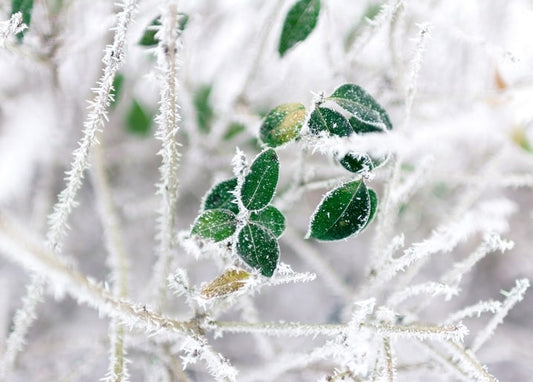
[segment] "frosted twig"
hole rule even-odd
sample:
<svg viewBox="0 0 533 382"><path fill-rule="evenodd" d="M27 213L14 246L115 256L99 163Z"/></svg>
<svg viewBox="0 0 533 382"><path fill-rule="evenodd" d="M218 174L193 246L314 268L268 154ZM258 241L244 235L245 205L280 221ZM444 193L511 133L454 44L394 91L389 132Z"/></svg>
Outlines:
<svg viewBox="0 0 533 382"><path fill-rule="evenodd" d="M100 144L92 147L92 153L93 165L91 173L94 186L98 209L104 232L105 243L108 253L108 264L111 270L111 278L114 296L119 299L127 297L128 289L128 278L129 262L126 253L123 237L113 201L110 186L106 177L103 150ZM109 330L111 346L110 351L110 365L106 378L111 382L125 382L129 380L126 365L124 343L124 328L117 319L112 319Z"/></svg>
<svg viewBox="0 0 533 382"><path fill-rule="evenodd" d="M461 262L454 263L453 269L441 277L442 282L452 285L456 285L460 283L462 277L474 267L476 263L483 259L488 254L499 250L502 253L513 248L514 244L513 242L501 239L499 235L495 233L491 234L486 234L483 241L473 253Z"/></svg>
<svg viewBox="0 0 533 382"><path fill-rule="evenodd" d="M345 324L307 324L295 322L273 322L253 323L221 321L216 321L212 323L212 327L221 332L238 333L262 333L273 336L315 336L320 335L331 336L335 336L350 328ZM463 324L445 326L412 325L408 326L381 324L376 324L362 323L360 327L383 335L394 337L447 340L451 339L461 341L468 332L468 330Z"/></svg>
<svg viewBox="0 0 533 382"><path fill-rule="evenodd" d="M0 381L5 381L13 367L18 354L23 348L25 344L25 338L27 333L37 316L36 311L38 305L42 300L43 296L44 280L40 275L33 275L30 282L27 286L26 294L22 300L22 306L17 310L13 319L13 328L8 338L7 338L5 351L0 361Z"/></svg>
<svg viewBox="0 0 533 382"><path fill-rule="evenodd" d="M156 120L158 124L156 136L162 143L162 147L159 153L163 159L160 168L161 179L157 186L157 192L162 198L158 221L158 258L154 270L154 288L156 295L157 304L161 306L166 294L166 283L168 271L171 267L173 252L176 245L176 226L175 218L178 193L178 177L177 173L179 162L178 142L176 140L176 135L179 129L180 116L177 96L178 78L177 74L178 68L178 55L181 45L179 37L177 5L177 1L165 1L165 6L162 10L162 25L156 35L159 40L157 48L157 60L160 73L160 109Z"/></svg>
<svg viewBox="0 0 533 382"><path fill-rule="evenodd" d="M128 28L136 9L137 0L126 0L121 5L122 11L118 13L116 26L114 30L114 37L112 45L108 45L105 50L105 55L103 59L104 66L103 73L98 82L98 86L93 89L94 97L89 104L89 111L84 126L83 135L78 144L78 148L74 150L71 167L66 173L66 188L58 195L58 201L55 205L53 213L49 217L49 230L47 236L48 246L59 254L61 250L61 241L68 229L67 220L70 213L76 205L75 196L83 184L84 171L89 167L89 153L92 146L98 143L98 135L107 120L107 110L112 100L111 92L115 75L122 65L125 53L125 41Z"/></svg>
<svg viewBox="0 0 533 382"><path fill-rule="evenodd" d="M388 382L392 382L396 381L396 370L395 359L390 342L390 338L386 337L383 340L383 345L385 360L386 370L387 374Z"/></svg>
<svg viewBox="0 0 533 382"><path fill-rule="evenodd" d="M11 36L15 35L27 29L27 26L23 23L22 12L17 12L12 14L9 20L4 21L0 23L0 48L4 48L6 40Z"/></svg>
<svg viewBox="0 0 533 382"><path fill-rule="evenodd" d="M101 313L113 318L121 319L128 326L141 328L151 333L162 331L169 333L181 333L195 329L196 323L176 321L162 315L149 310L144 306L137 306L129 302L115 298L109 291L84 275L70 268L66 265L29 233L23 230L0 210L0 252L15 262L45 278L57 291L66 291L80 303L84 303L96 309Z"/></svg>
<svg viewBox="0 0 533 382"><path fill-rule="evenodd" d="M204 361L210 374L214 377L216 381L225 382L232 382L236 381L236 376L238 372L231 364L230 362L219 353L213 350L209 345L205 337L199 336L189 336L184 342L181 347L185 354L182 358L183 362L183 367L186 368L188 364L194 363L199 359Z"/></svg>
<svg viewBox="0 0 533 382"><path fill-rule="evenodd" d="M404 0L389 0L384 4L376 17L371 21L365 24L365 28L357 37L350 48L349 55L349 61L347 62L353 63L364 47L373 36L391 20L396 12L404 6Z"/></svg>
<svg viewBox="0 0 533 382"><path fill-rule="evenodd" d="M442 343L442 344L452 356L452 360L444 363L444 365L455 367L453 366L457 365L461 371L461 368L468 377L463 380L467 381L492 382L497 382L497 379L488 372L485 366L480 363L472 352L466 349L461 345L454 341L447 341ZM436 359L438 360L442 362L442 359Z"/></svg>
<svg viewBox="0 0 533 382"><path fill-rule="evenodd" d="M526 291L529 287L530 283L528 279L520 279L516 280L515 287L508 292L502 291L501 293L506 297L502 304L501 308L496 313L484 329L480 331L474 340L471 348L474 353L478 351L483 345L492 335L498 325L502 323L505 317L515 304L521 301L524 297Z"/></svg>
<svg viewBox="0 0 533 382"><path fill-rule="evenodd" d="M420 284L406 287L404 289L394 293L389 297L387 301L387 305L392 306L398 305L408 298L422 294L426 294L431 296L444 295L446 301L450 300L454 296L458 295L459 289L455 287L448 285L440 283L430 282Z"/></svg>
<svg viewBox="0 0 533 382"><path fill-rule="evenodd" d="M256 323L242 322L220 321L216 321L212 323L213 329L219 332L238 333L260 333L272 336L289 336L293 337L306 336L310 336L314 337L320 335L331 336L335 336L345 329L347 325L339 324L308 324L296 322L266 322Z"/></svg>
<svg viewBox="0 0 533 382"><path fill-rule="evenodd" d="M477 316L478 317L484 312L496 313L501 308L502 304L498 301L492 300L486 301L481 301L473 305L467 307L450 315L444 323L446 325L461 321L466 318Z"/></svg>
<svg viewBox="0 0 533 382"><path fill-rule="evenodd" d="M459 324L447 326L408 325L410 326L391 325L383 324L385 325L365 324L364 327L373 330L380 334L386 335L392 338L397 337L425 339L430 339L442 341L447 340L462 341L468 333L468 329L460 323Z"/></svg>
<svg viewBox="0 0 533 382"><path fill-rule="evenodd" d="M407 128L410 122L413 102L416 94L419 74L421 68L422 58L426 46L427 40L431 35L431 25L427 23L419 24L419 37L417 42L415 54L410 63L409 77L408 84L406 91L405 102L405 114L403 124L404 129Z"/></svg>
<svg viewBox="0 0 533 382"><path fill-rule="evenodd" d="M399 272L403 271L414 263L431 255L440 252L448 253L461 242L477 232L496 231L502 230L506 226L505 216L509 214L513 209L512 205L505 203L505 200L492 200L491 203L484 203L476 209L467 213L460 218L436 229L429 238L421 242L413 244L409 248L405 250L403 256L393 260L381 270L370 284L364 285L367 290L375 287L390 280Z"/></svg>

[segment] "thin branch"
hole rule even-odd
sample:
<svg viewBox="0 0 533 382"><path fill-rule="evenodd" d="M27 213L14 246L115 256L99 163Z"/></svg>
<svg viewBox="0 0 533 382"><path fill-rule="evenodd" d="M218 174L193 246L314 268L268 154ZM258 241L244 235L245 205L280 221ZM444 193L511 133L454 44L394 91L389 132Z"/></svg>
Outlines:
<svg viewBox="0 0 533 382"><path fill-rule="evenodd" d="M163 159L160 168L160 180L157 186L157 194L161 196L161 203L158 221L158 258L154 270L154 288L158 305L162 304L166 295L167 286L166 282L177 242L176 227L176 208L178 196L178 177L177 172L179 164L179 144L176 139L176 135L179 129L180 116L177 96L178 80L178 53L181 47L181 42L179 37L177 1L165 1L165 6L162 10L162 24L157 34L159 41L157 48L158 69L160 73L160 105L159 114L156 119L159 126L155 137L162 141L162 147L159 153Z"/></svg>
<svg viewBox="0 0 533 382"><path fill-rule="evenodd" d="M514 288L508 292L501 291L506 297L501 307L483 330L479 332L477 336L474 340L471 348L474 353L478 351L483 345L492 335L498 325L500 325L505 317L514 306L523 299L527 289L529 288L530 284L529 279L521 279L517 280Z"/></svg>
<svg viewBox="0 0 533 382"><path fill-rule="evenodd" d="M113 295L117 298L121 299L127 297L128 289L128 278L129 262L126 253L123 237L113 201L110 186L107 179L105 171L105 164L102 146L98 145L92 148L92 153L93 165L91 173L94 185L98 209L103 228L106 247L109 255L108 260L111 271L111 277L113 289ZM110 326L110 340L111 344L110 355L110 367L106 378L110 381L119 382L128 380L128 371L126 367L124 340L124 328L118 320L112 319Z"/></svg>

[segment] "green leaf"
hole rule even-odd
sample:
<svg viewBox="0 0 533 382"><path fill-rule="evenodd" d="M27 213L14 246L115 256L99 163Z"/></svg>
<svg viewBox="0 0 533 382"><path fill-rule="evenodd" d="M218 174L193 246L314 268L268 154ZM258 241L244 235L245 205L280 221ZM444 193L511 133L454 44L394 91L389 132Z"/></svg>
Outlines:
<svg viewBox="0 0 533 382"><path fill-rule="evenodd" d="M298 0L291 8L287 14L283 26L278 48L278 51L281 57L296 44L306 39L311 34L317 23L321 6L320 0Z"/></svg>
<svg viewBox="0 0 533 382"><path fill-rule="evenodd" d="M160 16L157 16L148 26L145 30L143 35L137 44L144 46L149 47L157 45L159 41L156 36L157 30L161 25L161 21ZM182 13L178 13L179 18L178 21L178 28L182 33L185 28L189 19L189 15Z"/></svg>
<svg viewBox="0 0 533 382"><path fill-rule="evenodd" d="M371 205L369 193L364 183L360 180L347 183L329 192L325 196L316 210L312 218L309 231L307 235L320 240L338 240L343 239L358 233L365 227L370 215Z"/></svg>
<svg viewBox="0 0 533 382"><path fill-rule="evenodd" d="M372 159L366 154L361 153L349 152L339 161L342 166L349 171L353 173L358 174L365 173L371 171L374 167Z"/></svg>
<svg viewBox="0 0 533 382"><path fill-rule="evenodd" d="M276 237L280 237L285 229L285 218L283 214L276 208L272 206L268 206L262 210L258 212L253 212L250 217L250 221L256 222L262 225L266 228L270 230Z"/></svg>
<svg viewBox="0 0 533 382"><path fill-rule="evenodd" d="M357 85L351 84L344 84L335 90L327 100L334 102L353 115L352 125L356 133L363 133L371 131L381 131L383 124L388 130L392 129L392 125L386 112L367 92Z"/></svg>
<svg viewBox="0 0 533 382"><path fill-rule="evenodd" d="M277 185L279 174L279 160L276 152L272 149L267 149L257 156L251 166L249 172L246 176L243 183L240 194L242 202L245 208L252 211L260 210L268 205L272 199Z"/></svg>
<svg viewBox="0 0 533 382"><path fill-rule="evenodd" d="M237 178L233 178L228 180L221 182L217 184L209 191L204 199L203 206L203 210L220 209L224 209L229 210L238 215L238 206L235 200L235 196L233 193L237 185Z"/></svg>
<svg viewBox="0 0 533 382"><path fill-rule="evenodd" d="M245 262L253 268L259 270L261 274L267 277L271 277L277 266L279 258L279 245L276 238L271 231L259 224L251 222L243 227L239 232L238 236L238 240L236 248L239 255Z"/></svg>
<svg viewBox="0 0 533 382"><path fill-rule="evenodd" d="M378 204L378 198L376 192L372 189L368 188L368 191L370 203L370 211L368 219L363 228L363 229L366 228L373 219L377 210Z"/></svg>
<svg viewBox="0 0 533 382"><path fill-rule="evenodd" d="M134 99L132 105L127 114L127 130L132 133L138 135L145 136L149 134L151 125L152 119L151 115L142 107L138 101Z"/></svg>
<svg viewBox="0 0 533 382"><path fill-rule="evenodd" d="M18 12L22 12L22 20L25 25L29 28L31 22L31 18L34 0L12 0L11 5L11 15L12 15ZM22 41L23 36L26 31L24 31L17 34L17 40Z"/></svg>
<svg viewBox="0 0 533 382"><path fill-rule="evenodd" d="M154 46L158 44L158 40L156 37L156 33L158 29L161 25L160 16L155 17L146 29L143 35L139 41L139 45L150 47L148 46Z"/></svg>
<svg viewBox="0 0 533 382"><path fill-rule="evenodd" d="M243 124L239 122L232 122L228 127L223 137L224 140L227 141L231 140L233 138L246 130L246 126Z"/></svg>
<svg viewBox="0 0 533 382"><path fill-rule="evenodd" d="M111 92L112 98L112 100L110 104L111 108L115 107L120 96L124 81L124 75L120 73L117 73L114 78L113 83L113 87Z"/></svg>
<svg viewBox="0 0 533 382"><path fill-rule="evenodd" d="M305 120L306 114L305 106L299 103L286 103L278 106L271 110L266 116L260 129L260 135L261 139L267 146L276 147L291 141L297 137Z"/></svg>
<svg viewBox="0 0 533 382"><path fill-rule="evenodd" d="M328 132L332 135L336 135L342 137L352 135L353 130L350 124L342 114L328 108L320 107L316 107L311 114L308 124L309 129L311 133L317 135L324 131Z"/></svg>
<svg viewBox="0 0 533 382"><path fill-rule="evenodd" d="M201 85L195 92L193 99L194 106L196 110L196 116L198 127L201 132L206 134L210 132L214 114L212 107L209 100L212 89L212 85Z"/></svg>
<svg viewBox="0 0 533 382"><path fill-rule="evenodd" d="M231 236L235 232L237 223L236 217L234 213L228 210L222 209L213 209L204 212L197 218L193 226L191 233L207 239L211 239L217 242L225 239Z"/></svg>

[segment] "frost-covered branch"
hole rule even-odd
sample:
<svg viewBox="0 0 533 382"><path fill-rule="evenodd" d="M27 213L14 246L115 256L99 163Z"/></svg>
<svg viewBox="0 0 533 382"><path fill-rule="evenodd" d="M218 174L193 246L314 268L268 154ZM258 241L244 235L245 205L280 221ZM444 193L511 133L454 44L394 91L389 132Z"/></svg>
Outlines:
<svg viewBox="0 0 533 382"><path fill-rule="evenodd" d="M439 283L431 282L427 282L420 284L409 286L397 292L395 292L388 298L387 305L395 306L401 303L405 300L411 297L420 295L425 294L430 296L434 296L443 295L447 301L451 299L454 296L458 295L460 289L448 285Z"/></svg>
<svg viewBox="0 0 533 382"><path fill-rule="evenodd" d="M515 287L508 292L502 291L502 294L506 297L501 306L493 317L482 331L480 331L474 340L471 348L474 353L478 351L483 345L492 335L498 325L500 325L505 317L514 306L523 299L526 291L529 287L530 283L528 279L518 279L516 283Z"/></svg>
<svg viewBox="0 0 533 382"><path fill-rule="evenodd" d="M140 328L152 333L163 331L167 333L182 333L195 328L196 324L173 320L160 314L150 311L144 306L137 306L129 302L115 298L112 293L84 275L66 265L29 233L23 230L4 213L0 210L0 252L6 257L41 276L60 293L67 292L79 302L95 308L101 313L113 318L118 318L127 326Z"/></svg>
<svg viewBox="0 0 533 382"><path fill-rule="evenodd" d="M92 153L93 165L91 173L95 191L100 219L102 223L104 233L105 243L108 253L108 264L111 270L111 278L113 291L113 295L119 299L127 298L128 288L128 277L129 263L122 233L112 198L111 189L105 173L105 166L102 145L93 146ZM110 325L110 340L111 344L110 355L110 367L106 379L112 382L125 382L129 380L128 370L126 369L127 361L125 358L124 337L124 328L118 319L112 318Z"/></svg>
<svg viewBox="0 0 533 382"><path fill-rule="evenodd" d="M107 113L112 97L113 82L116 74L123 64L125 53L125 43L129 25L137 7L137 0L126 0L121 5L122 11L118 13L116 26L114 28L114 37L112 45L106 47L103 60L104 66L103 73L93 91L94 97L89 104L89 111L84 126L83 135L74 151L70 169L66 173L66 187L59 195L53 212L49 217L49 230L47 235L48 245L57 253L61 253L61 242L68 228L67 218L77 203L75 199L77 194L83 183L84 172L89 166L89 160L90 148L99 142L97 136L104 126L107 119Z"/></svg>
<svg viewBox="0 0 533 382"><path fill-rule="evenodd" d="M473 305L467 307L450 315L444 324L450 324L461 321L466 318L475 317L479 317L482 313L486 312L495 313L501 308L501 303L498 301L490 300L488 301L481 301Z"/></svg>
<svg viewBox="0 0 533 382"><path fill-rule="evenodd" d="M8 374L12 369L18 354L23 348L25 344L25 338L29 329L33 323L37 316L36 309L43 296L44 281L42 277L38 275L33 275L31 280L27 287L26 294L22 300L22 306L17 310L13 319L13 329L6 341L5 350L0 361L0 381L6 380Z"/></svg>
<svg viewBox="0 0 533 382"><path fill-rule="evenodd" d="M158 222L158 259L154 269L154 287L159 306L166 295L166 281L171 265L177 238L176 233L176 206L178 195L178 168L180 155L178 150L179 146L176 137L181 119L179 112L178 96L178 55L181 45L178 26L178 14L177 1L168 0L162 8L161 26L156 35L159 40L156 52L160 82L159 114L156 118L158 125L156 136L162 143L162 147L158 154L162 156L162 163L160 167L160 180L157 186L157 193L161 198Z"/></svg>
<svg viewBox="0 0 533 382"><path fill-rule="evenodd" d="M499 235L494 233L486 234L483 241L477 249L469 256L461 262L454 263L453 269L441 277L441 280L445 283L453 285L459 284L463 276L473 268L477 262L484 258L488 254L497 251L503 253L513 248L514 244L513 242L501 239Z"/></svg>

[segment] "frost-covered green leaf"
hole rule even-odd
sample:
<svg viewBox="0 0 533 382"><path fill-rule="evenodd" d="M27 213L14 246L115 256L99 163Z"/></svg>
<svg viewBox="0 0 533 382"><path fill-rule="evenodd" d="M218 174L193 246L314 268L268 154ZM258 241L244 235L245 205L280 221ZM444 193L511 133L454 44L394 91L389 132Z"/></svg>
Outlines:
<svg viewBox="0 0 533 382"><path fill-rule="evenodd" d="M238 206L235 200L235 196L233 193L237 185L237 178L233 178L228 180L221 182L215 185L206 195L204 199L203 208L204 210L219 209L224 209L229 210L236 214L238 213Z"/></svg>
<svg viewBox="0 0 533 382"><path fill-rule="evenodd" d="M268 206L262 210L257 212L253 212L250 216L250 221L253 221L259 223L271 231L276 237L280 237L285 229L285 217L278 209L273 206Z"/></svg>
<svg viewBox="0 0 533 382"><path fill-rule="evenodd" d="M349 152L339 161L342 166L349 171L356 174L367 172L373 170L374 166L372 159L366 154L361 153Z"/></svg>
<svg viewBox="0 0 533 382"><path fill-rule="evenodd" d="M194 94L193 101L196 111L196 117L199 130L203 133L209 133L211 129L211 125L214 117L214 112L210 102L210 97L212 89L212 85L203 85L196 90Z"/></svg>
<svg viewBox="0 0 533 382"><path fill-rule="evenodd" d="M279 43L278 50L280 56L284 56L284 54L296 44L304 40L311 34L317 23L321 6L320 0L299 0L290 9L285 19Z"/></svg>
<svg viewBox="0 0 533 382"><path fill-rule="evenodd" d="M363 228L363 229L366 228L373 219L376 213L378 205L378 198L376 193L373 189L369 188L368 187L368 191L370 203L370 211L368 219Z"/></svg>
<svg viewBox="0 0 533 382"><path fill-rule="evenodd" d="M207 239L211 239L216 242L226 239L235 232L237 223L235 214L229 210L221 209L211 209L213 210L208 210L201 214L196 220L193 226L191 233Z"/></svg>
<svg viewBox="0 0 533 382"><path fill-rule="evenodd" d="M347 183L329 192L323 199L317 208L312 218L308 234L308 236L321 240L338 240L343 239L360 232L365 226L369 218L371 209L369 192L362 180Z"/></svg>
<svg viewBox="0 0 533 382"><path fill-rule="evenodd" d="M29 27L31 22L31 18L34 2L33 0L12 0L11 5L11 15L12 15L18 12L22 12L22 20L25 25ZM16 34L19 41L23 38L25 31Z"/></svg>
<svg viewBox="0 0 533 382"><path fill-rule="evenodd" d="M244 261L253 268L259 270L261 274L267 277L271 277L276 269L279 259L279 245L275 236L270 230L259 224L250 222L239 231L237 245L237 252Z"/></svg>
<svg viewBox="0 0 533 382"><path fill-rule="evenodd" d="M356 133L363 133L371 131L381 131L381 126L385 126L386 129L392 129L392 125L386 111L364 90L360 87L354 84L344 84L335 90L327 100L334 102L347 111L352 114L354 118L350 120L352 127Z"/></svg>
<svg viewBox="0 0 533 382"><path fill-rule="evenodd" d="M279 174L279 160L276 152L272 149L267 149L258 155L250 167L249 173L246 176L240 194L242 202L245 208L252 211L260 210L268 205L272 199L277 185Z"/></svg>
<svg viewBox="0 0 533 382"><path fill-rule="evenodd" d="M316 107L311 114L308 124L309 129L311 133L317 135L324 131L328 132L332 135L336 135L341 137L348 136L354 132L350 124L343 115L338 112L328 108L322 107Z"/></svg>
<svg viewBox="0 0 533 382"><path fill-rule="evenodd" d="M131 133L143 136L145 136L149 134L152 121L152 117L150 113L146 111L138 101L134 99L130 108L127 114L126 120L127 124L127 130Z"/></svg>
<svg viewBox="0 0 533 382"><path fill-rule="evenodd" d="M306 115L306 111L305 106L299 103L286 103L278 106L271 110L266 116L260 129L260 138L265 144L271 147L276 147L284 144L296 138L298 135L304 122Z"/></svg>

